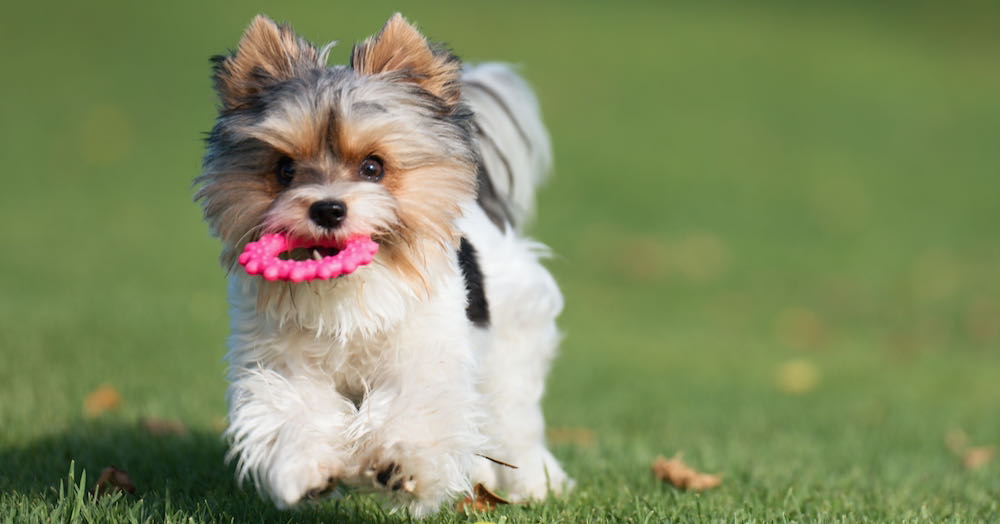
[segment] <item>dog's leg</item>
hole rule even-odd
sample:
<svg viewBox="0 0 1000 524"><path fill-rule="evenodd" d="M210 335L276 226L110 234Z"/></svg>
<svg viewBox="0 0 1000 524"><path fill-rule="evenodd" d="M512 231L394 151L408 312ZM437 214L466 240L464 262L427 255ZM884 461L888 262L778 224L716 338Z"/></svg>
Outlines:
<svg viewBox="0 0 1000 524"><path fill-rule="evenodd" d="M546 378L560 338L555 320L562 307L562 297L552 277L532 253L530 244L508 239L479 242L489 250L486 255L487 287L492 323L483 334L487 340L480 353L479 386L488 409L489 423L482 426L490 439L489 456L513 465L516 469L498 465L491 465L492 474L481 475L484 482L494 481L493 487L506 492L513 500L544 499L550 491L558 494L572 487L573 482L545 446L545 425L541 408Z"/></svg>
<svg viewBox="0 0 1000 524"><path fill-rule="evenodd" d="M272 370L253 369L242 371L232 383L229 390L230 422L227 435L232 443L229 456L236 459L239 478L251 477L259 490L267 495L281 508L291 507L304 499L314 499L330 494L341 478L355 473L348 463L349 454L345 447L344 431L355 412L353 404L333 390L332 386L300 377L289 379Z"/></svg>
<svg viewBox="0 0 1000 524"><path fill-rule="evenodd" d="M376 381L362 403L352 433L358 436L360 475L359 481L387 494L394 503L407 506L412 515L418 517L437 511L441 504L459 493L470 491L470 475L484 440L480 431L482 405L475 387L475 362L462 309L449 312L444 305L435 310L435 304L428 304L426 312L420 314L395 337L399 346L390 352Z"/></svg>
<svg viewBox="0 0 1000 524"><path fill-rule="evenodd" d="M529 324L497 326L494 330L490 347L483 361L481 386L489 412L489 423L483 426L491 442L490 452L494 458L512 464L516 469L500 465L491 465L496 477L495 487L507 493L512 500L520 502L528 499L543 500L550 491L559 494L572 487L573 483L547 448L545 442L545 425L540 404L550 357L559 338L554 323L550 322L545 328Z"/></svg>

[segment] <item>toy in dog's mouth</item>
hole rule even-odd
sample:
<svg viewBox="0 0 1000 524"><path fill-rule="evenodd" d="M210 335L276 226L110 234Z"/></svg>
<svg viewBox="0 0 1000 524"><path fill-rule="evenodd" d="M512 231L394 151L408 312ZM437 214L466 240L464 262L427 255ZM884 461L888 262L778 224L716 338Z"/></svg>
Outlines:
<svg viewBox="0 0 1000 524"><path fill-rule="evenodd" d="M370 263L379 247L369 236L354 236L342 242L329 241L318 243L314 240L301 240L290 238L281 233L265 234L257 241L248 243L238 260L249 275L260 275L268 281L285 280L295 282L334 278L351 273L359 267Z"/></svg>

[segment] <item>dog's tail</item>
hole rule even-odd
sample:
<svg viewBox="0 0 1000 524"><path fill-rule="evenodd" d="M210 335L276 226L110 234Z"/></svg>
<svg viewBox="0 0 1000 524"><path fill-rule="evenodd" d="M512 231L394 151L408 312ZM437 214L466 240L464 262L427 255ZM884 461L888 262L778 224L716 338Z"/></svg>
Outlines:
<svg viewBox="0 0 1000 524"><path fill-rule="evenodd" d="M483 163L479 174L479 204L497 225L507 222L520 230L534 213L536 188L546 177L552 166L552 155L549 135L542 122L538 103L530 87L509 66L497 63L486 63L466 68L462 73L463 93L474 114L476 137Z"/></svg>

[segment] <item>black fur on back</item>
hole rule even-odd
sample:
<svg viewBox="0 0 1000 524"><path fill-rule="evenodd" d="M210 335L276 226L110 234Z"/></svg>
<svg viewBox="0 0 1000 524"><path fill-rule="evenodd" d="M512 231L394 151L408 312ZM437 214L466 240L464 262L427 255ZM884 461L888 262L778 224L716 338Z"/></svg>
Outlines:
<svg viewBox="0 0 1000 524"><path fill-rule="evenodd" d="M469 320L478 327L487 327L490 322L489 308L484 287L484 278L479 264L476 250L468 240L463 237L460 242L460 246L457 252L458 263L464 277L467 296L467 302L466 313Z"/></svg>

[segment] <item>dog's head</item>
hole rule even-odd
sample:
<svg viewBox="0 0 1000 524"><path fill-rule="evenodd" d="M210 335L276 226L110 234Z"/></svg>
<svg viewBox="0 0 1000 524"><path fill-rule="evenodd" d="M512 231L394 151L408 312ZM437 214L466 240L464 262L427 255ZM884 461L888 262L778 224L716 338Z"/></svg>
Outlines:
<svg viewBox="0 0 1000 524"><path fill-rule="evenodd" d="M255 18L232 54L214 57L214 81L221 103L218 119L209 137L196 197L212 230L223 242L222 263L230 269L246 243L266 233L282 233L296 239L298 245L314 244L327 250L353 236L369 236L380 245L376 262L393 268L417 285L426 285L425 267L451 255L459 238L454 224L462 205L475 200L477 159L471 136L471 115L460 99L460 63L456 57L432 45L397 13L377 34L354 47L350 66L326 66L329 47L317 48L263 15Z"/></svg>

